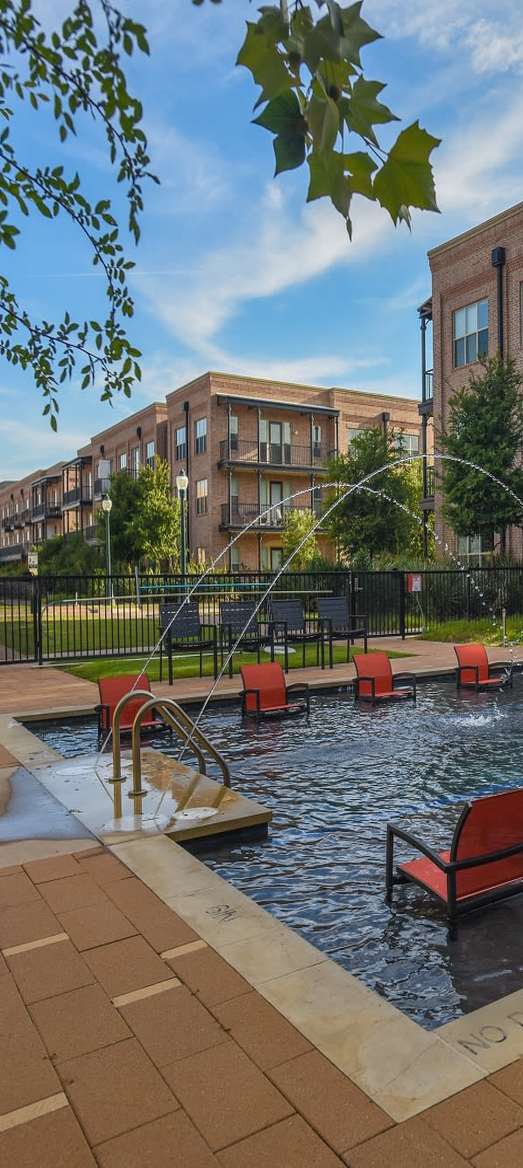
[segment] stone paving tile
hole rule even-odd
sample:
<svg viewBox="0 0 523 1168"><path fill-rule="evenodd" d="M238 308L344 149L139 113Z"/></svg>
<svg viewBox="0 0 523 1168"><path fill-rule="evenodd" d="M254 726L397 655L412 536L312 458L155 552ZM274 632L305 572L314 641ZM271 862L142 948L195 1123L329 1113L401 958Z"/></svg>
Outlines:
<svg viewBox="0 0 523 1168"><path fill-rule="evenodd" d="M0 912L0 948L4 949L59 934L63 930L58 920L51 911L45 902L38 900L7 908Z"/></svg>
<svg viewBox="0 0 523 1168"><path fill-rule="evenodd" d="M424 1122L432 1127L465 1157L470 1158L509 1134L523 1125L523 1110L489 1083L479 1082L424 1112L422 1116Z"/></svg>
<svg viewBox="0 0 523 1168"><path fill-rule="evenodd" d="M111 998L167 980L173 973L167 964L163 962L141 936L136 936L87 951L84 955L85 961Z"/></svg>
<svg viewBox="0 0 523 1168"><path fill-rule="evenodd" d="M214 1048L189 1057L163 1068L162 1073L182 1105L213 1150L217 1151L287 1117L292 1111L291 1106L240 1048L234 1042L229 1041Z"/></svg>
<svg viewBox="0 0 523 1168"><path fill-rule="evenodd" d="M154 1062L160 1067L227 1041L227 1036L212 1016L191 994L185 987L179 986L120 1008L127 1023Z"/></svg>
<svg viewBox="0 0 523 1168"><path fill-rule="evenodd" d="M91 1145L96 1145L177 1109L178 1103L149 1058L135 1039L129 1039L100 1050L57 1064L57 1069L67 1094Z"/></svg>
<svg viewBox="0 0 523 1168"><path fill-rule="evenodd" d="M523 1163L523 1130L518 1130L482 1152L471 1161L476 1168L520 1168Z"/></svg>
<svg viewBox="0 0 523 1168"><path fill-rule="evenodd" d="M55 1094L62 1089L54 1068L45 1053L29 1055L16 1052L2 1057L0 1080L0 1116L28 1105L48 1096Z"/></svg>
<svg viewBox="0 0 523 1168"><path fill-rule="evenodd" d="M0 1168L71 1168L96 1168L96 1161L86 1141L79 1124L70 1107L65 1107L50 1114L42 1116L0 1134Z"/></svg>
<svg viewBox="0 0 523 1168"><path fill-rule="evenodd" d="M79 874L79 867L73 855L68 853L60 855L54 856L45 859L31 861L23 865L25 871L32 881L37 885L41 883Z"/></svg>
<svg viewBox="0 0 523 1168"><path fill-rule="evenodd" d="M63 993L93 982L93 975L69 941L58 943L7 957L9 966L25 1001L30 1003Z"/></svg>
<svg viewBox="0 0 523 1168"><path fill-rule="evenodd" d="M271 1068L282 1062L311 1050L311 1045L279 1012L262 998L256 991L252 992L212 1008L215 1016L238 1043L262 1069Z"/></svg>
<svg viewBox="0 0 523 1168"><path fill-rule="evenodd" d="M0 953L0 978L1 978L9 974L9 970L6 962L3 956Z"/></svg>
<svg viewBox="0 0 523 1168"><path fill-rule="evenodd" d="M393 1123L389 1116L319 1052L314 1050L276 1067L268 1075L296 1109L336 1152L341 1153L391 1127Z"/></svg>
<svg viewBox="0 0 523 1168"><path fill-rule="evenodd" d="M30 1007L30 1012L52 1060L61 1061L76 1057L130 1037L131 1033L118 1011L110 1002L100 986L95 984L86 986L34 1004Z"/></svg>
<svg viewBox="0 0 523 1168"><path fill-rule="evenodd" d="M76 947L81 951L129 937L136 934L136 929L112 903L108 903L91 905L59 914L60 926L68 933Z"/></svg>
<svg viewBox="0 0 523 1168"><path fill-rule="evenodd" d="M165 959L177 975L205 1005L210 1007L220 1004L238 996L251 992L251 985L211 948L207 947L191 953L182 954Z"/></svg>
<svg viewBox="0 0 523 1168"><path fill-rule="evenodd" d="M519 1059L490 1076L488 1082L508 1096L518 1104L523 1107L523 1059Z"/></svg>
<svg viewBox="0 0 523 1168"><path fill-rule="evenodd" d="M349 1168L406 1168L467 1168L469 1163L440 1136L420 1119L416 1117L394 1127L346 1153L342 1158Z"/></svg>
<svg viewBox="0 0 523 1168"><path fill-rule="evenodd" d="M84 858L80 853L79 864L80 868L102 887L119 880L132 878L132 872L114 856L108 853L99 853L92 856L86 853Z"/></svg>
<svg viewBox="0 0 523 1168"><path fill-rule="evenodd" d="M12 906L17 906L32 901L40 901L40 894L26 874L21 870L10 875L7 875L0 869L0 909Z"/></svg>
<svg viewBox="0 0 523 1168"><path fill-rule="evenodd" d="M343 1163L306 1123L300 1116L293 1116L275 1125L253 1135L220 1153L218 1158L224 1168L342 1168Z"/></svg>
<svg viewBox="0 0 523 1168"><path fill-rule="evenodd" d="M198 935L171 909L166 905L136 878L131 878L114 882L106 886L106 891L117 906L129 919L158 953L198 939Z"/></svg>
<svg viewBox="0 0 523 1168"><path fill-rule="evenodd" d="M92 880L88 874L82 873L81 874L49 882L40 886L41 892L54 912L61 913L90 905L106 903L106 898L104 893L98 885Z"/></svg>
<svg viewBox="0 0 523 1168"><path fill-rule="evenodd" d="M108 854L105 849L102 845L98 845L91 848L82 850L82 851L73 853L74 857L78 860L87 858L95 855Z"/></svg>
<svg viewBox="0 0 523 1168"><path fill-rule="evenodd" d="M219 1162L202 1138L190 1120L181 1109L157 1120L100 1145L96 1149L96 1155L100 1168L219 1168Z"/></svg>
<svg viewBox="0 0 523 1168"><path fill-rule="evenodd" d="M7 1058L14 1054L29 1058L45 1058L45 1048L12 977L10 975L3 979L0 995L0 1031L2 1047L2 1058Z"/></svg>

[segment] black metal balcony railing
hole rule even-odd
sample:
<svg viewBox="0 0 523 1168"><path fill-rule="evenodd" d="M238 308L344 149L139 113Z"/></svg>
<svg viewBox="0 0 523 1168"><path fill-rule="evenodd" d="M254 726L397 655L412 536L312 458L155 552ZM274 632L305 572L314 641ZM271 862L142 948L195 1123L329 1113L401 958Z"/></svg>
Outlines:
<svg viewBox="0 0 523 1168"><path fill-rule="evenodd" d="M23 558L25 552L26 552L29 545L21 541L0 549L0 562L4 562L16 559Z"/></svg>
<svg viewBox="0 0 523 1168"><path fill-rule="evenodd" d="M425 370L423 390L423 401L431 401L433 398L433 369Z"/></svg>
<svg viewBox="0 0 523 1168"><path fill-rule="evenodd" d="M220 461L232 461L246 464L297 467L325 467L332 452L319 443L305 445L297 445L285 443L278 443L262 442L258 445L255 441L238 439L235 446L231 443L230 454L228 439L220 442Z"/></svg>
<svg viewBox="0 0 523 1168"><path fill-rule="evenodd" d="M89 525L83 529L83 535L85 542L90 543L97 542L97 524L92 524L94 525Z"/></svg>
<svg viewBox="0 0 523 1168"><path fill-rule="evenodd" d="M74 488L64 492L63 501L63 506L65 507L81 503L86 504L92 502L92 487L88 485Z"/></svg>
<svg viewBox="0 0 523 1168"><path fill-rule="evenodd" d="M22 514L19 512L14 515L13 520L13 524L15 529L19 529L23 527L23 523Z"/></svg>
<svg viewBox="0 0 523 1168"><path fill-rule="evenodd" d="M284 501L274 504L271 511L267 514L260 517L260 512L266 511L270 504L263 504L223 503L221 509L221 528L242 528L256 520L255 529L265 528L263 529L281 530L284 526L286 514L292 510L306 511L311 513L311 509L303 506L293 506L292 502ZM316 507L312 513L315 517L319 517L320 512Z"/></svg>
<svg viewBox="0 0 523 1168"><path fill-rule="evenodd" d="M111 481L110 478L96 478L94 481L94 498L99 498L108 494L110 489L110 485Z"/></svg>
<svg viewBox="0 0 523 1168"><path fill-rule="evenodd" d="M31 522L31 512L30 508L26 508L22 511L21 515L24 526Z"/></svg>
<svg viewBox="0 0 523 1168"><path fill-rule="evenodd" d="M8 531L12 531L14 528L14 515L10 515L3 518L2 522L2 526L3 530Z"/></svg>
<svg viewBox="0 0 523 1168"><path fill-rule="evenodd" d="M32 507L32 512L31 512L33 521L43 518L53 518L61 516L61 504L58 503L43 502Z"/></svg>

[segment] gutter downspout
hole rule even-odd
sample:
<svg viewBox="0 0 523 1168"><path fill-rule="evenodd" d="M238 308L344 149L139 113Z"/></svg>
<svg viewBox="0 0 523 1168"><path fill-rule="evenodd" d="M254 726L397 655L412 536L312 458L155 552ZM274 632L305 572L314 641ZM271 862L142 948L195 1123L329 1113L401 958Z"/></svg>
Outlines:
<svg viewBox="0 0 523 1168"><path fill-rule="evenodd" d="M492 267L496 268L497 284L497 308L498 330L498 349L499 355L503 358L505 354L504 321L504 299L503 270L506 260L506 252L504 247L499 246L493 249L491 256Z"/></svg>

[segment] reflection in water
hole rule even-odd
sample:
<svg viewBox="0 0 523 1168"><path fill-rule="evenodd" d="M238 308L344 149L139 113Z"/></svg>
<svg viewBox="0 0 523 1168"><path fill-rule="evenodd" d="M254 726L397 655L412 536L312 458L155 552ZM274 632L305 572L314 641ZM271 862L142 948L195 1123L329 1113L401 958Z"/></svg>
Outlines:
<svg viewBox="0 0 523 1168"><path fill-rule="evenodd" d="M311 720L268 721L257 727L241 724L237 706L208 710L203 728L231 763L234 787L272 807L275 818L267 842L240 842L204 856L209 865L420 1023L433 1027L519 988L523 982L523 897L471 915L459 925L455 939L448 938L446 921L438 905L416 888L397 889L392 910L384 904L385 826L388 820L399 821L435 846L448 846L463 799L520 785L523 741L523 683L517 678L513 692L457 695L450 683L421 685L417 706L357 707L345 692L313 697ZM95 750L96 730L92 721L31 728L67 756ZM167 753L177 753L177 745L166 734L149 740Z"/></svg>

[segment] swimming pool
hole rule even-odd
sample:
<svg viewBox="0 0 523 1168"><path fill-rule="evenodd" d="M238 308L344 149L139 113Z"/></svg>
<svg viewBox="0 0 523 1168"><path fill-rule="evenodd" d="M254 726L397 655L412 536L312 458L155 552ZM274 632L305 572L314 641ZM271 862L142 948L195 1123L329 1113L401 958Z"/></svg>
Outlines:
<svg viewBox="0 0 523 1168"><path fill-rule="evenodd" d="M334 692L312 698L311 719L268 720L257 727L240 721L238 706L215 707L207 712L202 726L230 761L234 786L272 807L274 818L267 841L230 843L204 854L206 863L422 1025L434 1028L523 986L523 896L472 914L460 922L455 939L449 939L447 925L439 906L415 887L397 889L392 909L384 903L385 826L388 820L400 821L436 846L448 845L463 799L521 785L523 748L523 678L516 678L513 692L457 695L452 683L433 682L421 685L417 703L357 707L348 693ZM31 723L31 730L68 757L96 749L96 726L92 719L65 723ZM167 734L160 734L150 741L168 754L178 750Z"/></svg>

